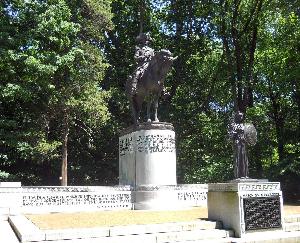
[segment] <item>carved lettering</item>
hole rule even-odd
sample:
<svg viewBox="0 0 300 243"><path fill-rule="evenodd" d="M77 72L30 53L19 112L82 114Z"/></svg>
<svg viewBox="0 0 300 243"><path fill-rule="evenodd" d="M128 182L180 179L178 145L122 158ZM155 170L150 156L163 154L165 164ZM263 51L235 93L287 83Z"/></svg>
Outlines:
<svg viewBox="0 0 300 243"><path fill-rule="evenodd" d="M178 200L181 201L203 201L207 200L207 191L186 191L184 192L178 192Z"/></svg>
<svg viewBox="0 0 300 243"><path fill-rule="evenodd" d="M175 151L175 140L174 136L170 135L164 135L160 134L154 135L155 134L152 134L148 135L141 135L137 137L136 141L134 141L133 137L127 137L119 140L119 154L120 156L124 156L125 154L130 153L136 150L137 152L144 153L156 153L158 152L171 153Z"/></svg>
<svg viewBox="0 0 300 243"><path fill-rule="evenodd" d="M271 228L282 228L281 220L281 216L280 197L278 196L276 197L255 197L243 198L245 227L246 231L249 230L270 229Z"/></svg>
<svg viewBox="0 0 300 243"><path fill-rule="evenodd" d="M23 195L23 207L40 207L63 206L70 206L89 205L94 206L98 208L114 208L118 207L122 208L127 207L129 208L131 203L131 193L119 193L84 194L78 194L80 193L73 194L69 194L64 193L56 194L55 193L47 194L42 193L40 194Z"/></svg>
<svg viewBox="0 0 300 243"><path fill-rule="evenodd" d="M119 152L120 156L124 156L127 153L129 153L134 151L133 139L132 137L128 137L126 138L125 138L119 141Z"/></svg>

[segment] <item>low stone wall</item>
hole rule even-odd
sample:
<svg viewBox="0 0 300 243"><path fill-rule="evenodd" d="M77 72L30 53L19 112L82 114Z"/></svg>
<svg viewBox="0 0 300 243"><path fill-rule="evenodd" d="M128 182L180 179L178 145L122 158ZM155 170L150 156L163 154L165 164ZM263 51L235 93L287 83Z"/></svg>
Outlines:
<svg viewBox="0 0 300 243"><path fill-rule="evenodd" d="M134 209L136 192L143 190L152 191L162 193L171 191L174 196L174 204L177 204L183 207L206 206L207 194L207 184L195 184L193 185L186 185L150 187L144 188L140 187L135 191L131 186L115 186L109 187L105 186L83 187L17 187L13 187L0 186L0 217L6 219L8 215L11 215L21 213L42 213L63 212L86 211L109 210L129 210Z"/></svg>
<svg viewBox="0 0 300 243"><path fill-rule="evenodd" d="M115 187L44 187L35 188L31 187L24 187L22 195L22 211L33 213L47 211L56 212L96 210L109 210L132 209L132 205L131 188L128 186L117 186Z"/></svg>
<svg viewBox="0 0 300 243"><path fill-rule="evenodd" d="M207 184L182 184L184 185L158 186L153 186L149 185L136 187L135 193L134 208L140 210L166 210L183 209L188 207L203 206L207 205Z"/></svg>
<svg viewBox="0 0 300 243"><path fill-rule="evenodd" d="M187 206L193 207L198 206L207 206L207 201L208 185L206 184L185 184L177 186L177 195L178 201Z"/></svg>

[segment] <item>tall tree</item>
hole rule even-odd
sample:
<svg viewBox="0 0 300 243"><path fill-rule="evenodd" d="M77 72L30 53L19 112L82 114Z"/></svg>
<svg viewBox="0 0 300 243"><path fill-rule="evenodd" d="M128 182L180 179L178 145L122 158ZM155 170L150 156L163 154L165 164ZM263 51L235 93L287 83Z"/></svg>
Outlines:
<svg viewBox="0 0 300 243"><path fill-rule="evenodd" d="M10 111L14 123L22 123L25 116L28 127L24 132L24 124L21 125L21 131L16 127L16 133L20 136L16 145L7 136L3 139L7 151L17 151L24 154L24 160L32 159L33 155L44 158L41 162L50 170L54 161L61 157L61 165L62 185L67 185L68 149L70 128L75 127L87 130L91 127L97 127L106 122L108 115L106 100L108 93L99 87L106 65L101 52L99 42L103 39L104 31L111 27L109 11L109 0L99 4L92 1L84 1L78 7L84 14L77 16L77 21L71 14L71 7L64 0L54 0L45 2L35 1L26 2L6 1L2 4L2 14L4 25L1 30L12 40L11 44L5 45L2 49L5 58L2 63L1 77L3 81L1 88L1 102L5 110L11 105L15 110ZM99 16L97 28L88 30L91 25L85 24L83 29L82 24L89 21ZM7 123L8 113L4 117L4 123ZM19 92L11 92L12 88ZM57 151L61 146L62 152ZM20 113L20 120L16 119ZM11 74L8 78L7 73Z"/></svg>
<svg viewBox="0 0 300 243"><path fill-rule="evenodd" d="M253 77L254 57L258 39L258 32L261 22L262 13L264 9L268 4L268 1L258 0L253 1L243 0L221 0L219 3L219 14L218 31L222 41L225 54L226 54L228 74L231 80L231 89L235 110L239 110L245 113L247 108L248 107L253 105L253 91L254 81Z"/></svg>
<svg viewBox="0 0 300 243"><path fill-rule="evenodd" d="M270 143L275 147L271 153L271 162L267 163L266 170L270 170L275 178L283 181L286 188L293 188L290 192L294 193L298 189L294 189L296 182L299 178L299 132L299 120L298 87L297 87L299 72L296 66L300 64L298 42L299 44L299 18L289 4L278 2L267 14L268 20L260 31L261 36L262 36L256 57L257 63L256 71L258 83L257 94L257 103L260 108L263 104L265 112L270 122L274 136ZM266 143L266 147L271 146Z"/></svg>

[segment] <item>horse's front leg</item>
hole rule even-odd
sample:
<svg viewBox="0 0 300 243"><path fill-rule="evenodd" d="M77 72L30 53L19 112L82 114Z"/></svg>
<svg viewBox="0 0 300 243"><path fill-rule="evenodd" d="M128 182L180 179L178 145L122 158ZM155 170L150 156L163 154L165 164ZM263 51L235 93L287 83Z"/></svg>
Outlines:
<svg viewBox="0 0 300 243"><path fill-rule="evenodd" d="M137 107L134 100L133 101L133 97L131 97L130 100L130 106L132 113L132 118L135 126L139 125L138 124L138 120Z"/></svg>
<svg viewBox="0 0 300 243"><path fill-rule="evenodd" d="M147 122L151 122L151 104L152 102L150 98L147 100Z"/></svg>
<svg viewBox="0 0 300 243"><path fill-rule="evenodd" d="M144 97L142 96L136 96L135 99L136 97L135 101L136 113L137 125L139 122L140 118L140 114L142 107L142 105Z"/></svg>
<svg viewBox="0 0 300 243"><path fill-rule="evenodd" d="M159 97L157 94L154 98L154 120L155 122L159 122L158 115L158 103Z"/></svg>
<svg viewBox="0 0 300 243"><path fill-rule="evenodd" d="M139 123L140 117L140 113L141 109L142 101L141 97L140 97L136 95L132 97L131 98L130 102L132 109L132 113L134 124L136 127Z"/></svg>

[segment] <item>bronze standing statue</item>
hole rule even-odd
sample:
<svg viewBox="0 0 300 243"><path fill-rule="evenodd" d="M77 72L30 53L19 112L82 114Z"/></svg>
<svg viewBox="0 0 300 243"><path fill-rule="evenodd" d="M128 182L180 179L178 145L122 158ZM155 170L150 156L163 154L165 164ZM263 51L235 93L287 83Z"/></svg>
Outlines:
<svg viewBox="0 0 300 243"><path fill-rule="evenodd" d="M158 102L162 92L164 88L164 81L166 77L167 73L170 69L173 62L176 58L172 57L172 53L167 50L160 50L159 52L155 53L153 49L149 47L149 43L151 40L150 36L142 32L136 39L138 44L136 48L135 59L137 63L137 67L133 75L129 77L126 83L126 92L130 102L134 124L138 124L139 120L140 112L145 98L147 102L147 122L151 122L151 116L150 112L152 103L154 106L154 121L157 122L159 121L157 116Z"/></svg>
<svg viewBox="0 0 300 243"><path fill-rule="evenodd" d="M229 137L233 140L234 162L234 173L235 179L241 178L244 179L249 178L249 171L248 166L249 164L246 147L248 145L254 145L257 139L257 135L255 127L251 124L243 124L244 114L238 111L234 116L234 120L229 126Z"/></svg>

